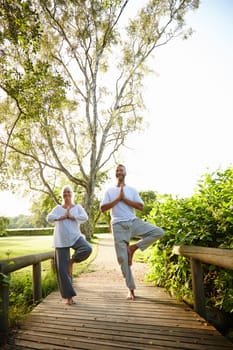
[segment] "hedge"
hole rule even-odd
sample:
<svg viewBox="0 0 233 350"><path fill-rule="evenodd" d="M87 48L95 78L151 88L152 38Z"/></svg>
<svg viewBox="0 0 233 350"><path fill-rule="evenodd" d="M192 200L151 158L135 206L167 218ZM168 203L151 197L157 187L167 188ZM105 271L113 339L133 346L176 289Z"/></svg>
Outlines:
<svg viewBox="0 0 233 350"><path fill-rule="evenodd" d="M13 229L9 229L5 230L5 233L0 234L0 236L27 236L46 235L52 235L53 233L54 228L52 227L49 227L45 228L27 228ZM96 225L94 233L98 234L105 233L109 233L110 231L109 226L105 224Z"/></svg>

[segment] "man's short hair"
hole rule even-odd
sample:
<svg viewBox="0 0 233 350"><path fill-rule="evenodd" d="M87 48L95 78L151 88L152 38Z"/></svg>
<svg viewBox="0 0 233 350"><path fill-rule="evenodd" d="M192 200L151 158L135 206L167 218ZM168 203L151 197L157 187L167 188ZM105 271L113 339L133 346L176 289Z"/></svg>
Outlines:
<svg viewBox="0 0 233 350"><path fill-rule="evenodd" d="M118 164L117 167L123 167L126 171L126 167L122 164Z"/></svg>

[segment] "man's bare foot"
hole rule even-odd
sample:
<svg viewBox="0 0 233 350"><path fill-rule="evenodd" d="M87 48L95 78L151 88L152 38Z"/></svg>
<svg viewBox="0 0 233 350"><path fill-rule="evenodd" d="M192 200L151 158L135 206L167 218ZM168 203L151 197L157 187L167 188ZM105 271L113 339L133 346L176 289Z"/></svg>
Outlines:
<svg viewBox="0 0 233 350"><path fill-rule="evenodd" d="M138 248L138 246L134 244L133 245L129 245L127 246L128 256L128 263L131 267L132 263L133 256L135 252Z"/></svg>
<svg viewBox="0 0 233 350"><path fill-rule="evenodd" d="M73 260L71 259L70 258L68 270L68 275L71 276L72 276L73 270Z"/></svg>
<svg viewBox="0 0 233 350"><path fill-rule="evenodd" d="M135 298L134 290L129 290L127 297L127 300L134 300Z"/></svg>

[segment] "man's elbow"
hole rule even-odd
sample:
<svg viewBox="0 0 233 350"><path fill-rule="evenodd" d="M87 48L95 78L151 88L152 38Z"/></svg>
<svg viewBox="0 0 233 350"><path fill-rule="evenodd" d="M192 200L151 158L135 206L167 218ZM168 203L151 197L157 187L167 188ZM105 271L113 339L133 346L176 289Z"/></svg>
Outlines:
<svg viewBox="0 0 233 350"><path fill-rule="evenodd" d="M144 205L140 203L138 207L138 210L143 211L144 209Z"/></svg>
<svg viewBox="0 0 233 350"><path fill-rule="evenodd" d="M100 206L100 210L103 214L107 209L105 205L101 205L103 206Z"/></svg>

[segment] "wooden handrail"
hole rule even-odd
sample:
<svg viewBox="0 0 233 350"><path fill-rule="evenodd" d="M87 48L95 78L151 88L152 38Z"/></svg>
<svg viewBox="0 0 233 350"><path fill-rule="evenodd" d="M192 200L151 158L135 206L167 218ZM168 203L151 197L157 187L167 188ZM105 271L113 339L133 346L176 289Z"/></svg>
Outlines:
<svg viewBox="0 0 233 350"><path fill-rule="evenodd" d="M12 258L10 259L0 260L0 266L2 266L2 272L7 274L18 270L25 267L36 264L43 261L54 258L54 251L50 251L50 252L28 255Z"/></svg>
<svg viewBox="0 0 233 350"><path fill-rule="evenodd" d="M233 270L233 249L229 249L213 248L198 246L190 246L182 245L180 246L174 246L173 248L173 252L174 254L183 256L196 259L201 261L202 262L207 264L211 264L222 267L224 268Z"/></svg>
<svg viewBox="0 0 233 350"><path fill-rule="evenodd" d="M194 299L194 310L198 313L203 317L206 318L205 297L204 291L202 263L215 265L224 268L233 270L233 249L229 249L213 248L197 246L190 246L182 245L180 246L174 246L172 250L173 254L183 256L191 259L192 286Z"/></svg>
<svg viewBox="0 0 233 350"><path fill-rule="evenodd" d="M39 302L42 298L41 272L41 262L47 260L51 259L52 263L51 266L54 267L54 250L49 252L22 256L4 260L0 260L0 273L8 275L12 272L16 271L23 268L31 265L33 266L32 273L33 298L33 302L35 303ZM7 336L9 326L8 323L9 294L9 284L0 283L0 332L3 336Z"/></svg>

